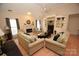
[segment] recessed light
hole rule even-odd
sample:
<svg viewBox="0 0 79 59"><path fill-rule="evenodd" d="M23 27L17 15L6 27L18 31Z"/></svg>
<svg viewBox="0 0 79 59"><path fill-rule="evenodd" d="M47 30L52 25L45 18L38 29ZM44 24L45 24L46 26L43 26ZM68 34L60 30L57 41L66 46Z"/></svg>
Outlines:
<svg viewBox="0 0 79 59"><path fill-rule="evenodd" d="M44 11L46 11L46 8L44 8Z"/></svg>
<svg viewBox="0 0 79 59"><path fill-rule="evenodd" d="M27 12L27 15L31 15L31 12Z"/></svg>

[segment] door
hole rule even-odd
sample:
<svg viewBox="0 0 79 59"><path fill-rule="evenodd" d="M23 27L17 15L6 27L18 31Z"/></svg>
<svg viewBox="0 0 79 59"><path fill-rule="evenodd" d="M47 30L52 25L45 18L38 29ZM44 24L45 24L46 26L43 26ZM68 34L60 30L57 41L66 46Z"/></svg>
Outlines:
<svg viewBox="0 0 79 59"><path fill-rule="evenodd" d="M75 35L79 35L79 14L72 14L74 15L70 15L69 18L68 29L70 33L70 34Z"/></svg>

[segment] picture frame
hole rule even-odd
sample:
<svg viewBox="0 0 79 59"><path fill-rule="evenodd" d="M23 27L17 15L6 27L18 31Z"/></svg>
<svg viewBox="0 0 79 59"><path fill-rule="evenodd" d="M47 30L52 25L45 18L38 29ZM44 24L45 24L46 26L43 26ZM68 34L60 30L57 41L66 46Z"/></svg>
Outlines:
<svg viewBox="0 0 79 59"><path fill-rule="evenodd" d="M26 23L29 24L32 22L29 20L27 20Z"/></svg>

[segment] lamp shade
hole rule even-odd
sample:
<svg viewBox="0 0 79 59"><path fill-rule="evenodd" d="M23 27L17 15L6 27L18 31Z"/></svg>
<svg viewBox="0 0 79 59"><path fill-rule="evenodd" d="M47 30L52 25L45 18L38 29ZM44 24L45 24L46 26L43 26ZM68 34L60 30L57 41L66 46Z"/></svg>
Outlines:
<svg viewBox="0 0 79 59"><path fill-rule="evenodd" d="M4 33L0 28L0 36L3 36L4 34Z"/></svg>

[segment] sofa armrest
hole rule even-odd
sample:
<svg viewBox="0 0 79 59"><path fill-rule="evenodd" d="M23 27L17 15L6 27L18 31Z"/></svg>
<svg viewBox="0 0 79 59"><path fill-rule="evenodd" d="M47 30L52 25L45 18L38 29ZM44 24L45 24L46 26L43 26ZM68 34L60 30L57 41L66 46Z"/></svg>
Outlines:
<svg viewBox="0 0 79 59"><path fill-rule="evenodd" d="M50 43L58 46L64 48L67 46L63 44L53 40L48 39L44 40Z"/></svg>
<svg viewBox="0 0 79 59"><path fill-rule="evenodd" d="M38 44L39 44L45 40L38 40L34 42L30 44L29 43L29 48L31 48L37 45Z"/></svg>
<svg viewBox="0 0 79 59"><path fill-rule="evenodd" d="M45 47L55 52L60 55L64 55L65 47L67 47L63 44L56 41L50 40L51 39L46 39L45 42Z"/></svg>
<svg viewBox="0 0 79 59"><path fill-rule="evenodd" d="M29 46L29 55L31 55L43 47L44 43L44 40L38 40L33 43L30 43Z"/></svg>

